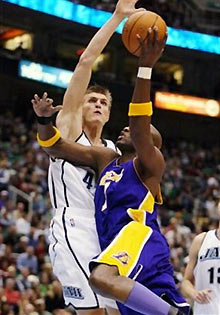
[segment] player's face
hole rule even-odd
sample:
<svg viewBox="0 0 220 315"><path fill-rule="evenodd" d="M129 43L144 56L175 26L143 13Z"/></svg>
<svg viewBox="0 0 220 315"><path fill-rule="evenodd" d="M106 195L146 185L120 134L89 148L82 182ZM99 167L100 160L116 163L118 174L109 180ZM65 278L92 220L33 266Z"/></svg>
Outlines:
<svg viewBox="0 0 220 315"><path fill-rule="evenodd" d="M116 142L116 146L123 152L125 151L128 152L132 152L134 151L134 147L133 147L130 135L130 132L129 127L125 127L121 132Z"/></svg>
<svg viewBox="0 0 220 315"><path fill-rule="evenodd" d="M85 124L98 123L102 125L103 125L109 120L110 108L110 104L108 99L105 95L100 93L93 92L84 96L84 102L82 107L83 113L83 123Z"/></svg>
<svg viewBox="0 0 220 315"><path fill-rule="evenodd" d="M116 142L116 146L123 152L134 152L135 150L131 140L129 127L125 127L121 132ZM152 124L150 127L150 128L153 141L154 145L155 146L160 149L162 144L162 139L159 132L157 130Z"/></svg>

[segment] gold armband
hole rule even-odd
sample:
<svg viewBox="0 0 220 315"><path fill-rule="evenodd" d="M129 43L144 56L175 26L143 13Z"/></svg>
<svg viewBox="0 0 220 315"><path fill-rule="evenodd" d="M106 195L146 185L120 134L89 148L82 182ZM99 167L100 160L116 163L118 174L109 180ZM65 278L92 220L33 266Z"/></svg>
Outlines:
<svg viewBox="0 0 220 315"><path fill-rule="evenodd" d="M60 132L58 128L57 130L57 128L53 126L53 128L55 131L56 132L55 135L50 138L46 140L41 140L39 137L39 133L37 133L37 140L40 145L40 146L45 147L50 147L54 145L61 137L61 133Z"/></svg>
<svg viewBox="0 0 220 315"><path fill-rule="evenodd" d="M147 116L151 116L153 114L152 103L153 102L149 102L145 103L130 103L129 105L129 109L128 116L142 116L146 115Z"/></svg>

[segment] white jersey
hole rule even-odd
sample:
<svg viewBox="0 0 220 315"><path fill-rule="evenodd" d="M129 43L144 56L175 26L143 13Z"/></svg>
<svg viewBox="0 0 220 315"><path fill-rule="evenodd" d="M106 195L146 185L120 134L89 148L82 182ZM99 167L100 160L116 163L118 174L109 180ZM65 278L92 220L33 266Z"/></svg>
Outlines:
<svg viewBox="0 0 220 315"><path fill-rule="evenodd" d="M209 288L213 290L211 294L212 299L210 303L206 304L200 304L196 302L194 304L194 315L220 315L220 241L217 236L217 230L210 230L206 235L199 251L198 256L197 264L194 270L195 284L196 290L201 290Z"/></svg>
<svg viewBox="0 0 220 315"><path fill-rule="evenodd" d="M53 271L62 285L64 298L66 306L71 305L76 309L90 309L101 308L107 306L117 308L115 301L101 297L93 292L89 285L89 261L101 252L97 233L94 214L95 210L94 200L95 184L95 174L93 170L87 167L80 167L62 159L58 159L50 158L50 164L48 177L50 198L53 208L54 214L51 222L49 240L50 241L49 252L53 267ZM83 132L76 142L89 146L92 144ZM108 140L102 140L106 146L115 150L114 143Z"/></svg>
<svg viewBox="0 0 220 315"><path fill-rule="evenodd" d="M91 168L83 166L79 167L69 162L62 159L50 158L50 164L48 176L49 191L51 202L54 209L59 208L68 207L80 209L91 209L91 216L94 216L94 202L95 184L96 180L95 173ZM76 142L87 146L91 146L91 144L85 133L83 132ZM115 146L113 142L109 140L103 140L104 145L115 150Z"/></svg>

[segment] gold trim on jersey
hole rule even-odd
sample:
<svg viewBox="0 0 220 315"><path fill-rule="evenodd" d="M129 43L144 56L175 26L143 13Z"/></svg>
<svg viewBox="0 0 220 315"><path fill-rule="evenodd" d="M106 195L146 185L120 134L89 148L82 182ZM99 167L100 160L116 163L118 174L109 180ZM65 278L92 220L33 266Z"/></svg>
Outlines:
<svg viewBox="0 0 220 315"><path fill-rule="evenodd" d="M142 250L144 246L150 237L153 231L150 227L144 225L133 221L128 224L124 227L122 229L119 233L111 243L97 258L92 261L96 262L111 265L117 266L121 276L129 276L133 269L137 263ZM135 240L133 239L135 235Z"/></svg>
<svg viewBox="0 0 220 315"><path fill-rule="evenodd" d="M163 199L161 191L161 187L159 184L157 195L156 193L155 202L156 203L160 205L164 204L163 203Z"/></svg>
<svg viewBox="0 0 220 315"><path fill-rule="evenodd" d="M140 205L138 209L134 209L130 208L127 210L128 215L135 221L145 224L146 218L146 212L150 213L152 214L154 210L154 198L150 191L148 191L148 192L144 199Z"/></svg>
<svg viewBox="0 0 220 315"><path fill-rule="evenodd" d="M109 182L114 181L112 182L116 182L120 181L123 175L124 169L123 170L122 168L121 173L117 174L116 172L111 170L112 171L107 171L103 176L100 181L99 185L101 186L105 186L107 183L107 186Z"/></svg>

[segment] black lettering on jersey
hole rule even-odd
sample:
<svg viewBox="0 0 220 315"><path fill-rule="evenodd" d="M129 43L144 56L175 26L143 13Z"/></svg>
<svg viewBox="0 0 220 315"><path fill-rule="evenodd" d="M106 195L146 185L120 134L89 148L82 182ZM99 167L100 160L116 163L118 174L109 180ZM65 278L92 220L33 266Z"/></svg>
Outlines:
<svg viewBox="0 0 220 315"><path fill-rule="evenodd" d="M210 284L212 284L216 283L220 284L220 268L210 267L212 268L208 269L209 276L209 280Z"/></svg>
<svg viewBox="0 0 220 315"><path fill-rule="evenodd" d="M83 179L83 183L84 181L87 185L87 189L89 189L93 186L92 181L93 183L94 174L88 171L87 172L84 178Z"/></svg>
<svg viewBox="0 0 220 315"><path fill-rule="evenodd" d="M63 290L65 298L66 297L73 298L83 300L84 298L83 294L82 293L82 289L80 288L69 286L63 286Z"/></svg>
<svg viewBox="0 0 220 315"><path fill-rule="evenodd" d="M216 259L220 259L220 248L218 247L214 247L212 248L208 248L205 254L205 255L200 256L200 259L198 259L202 262L203 261Z"/></svg>

